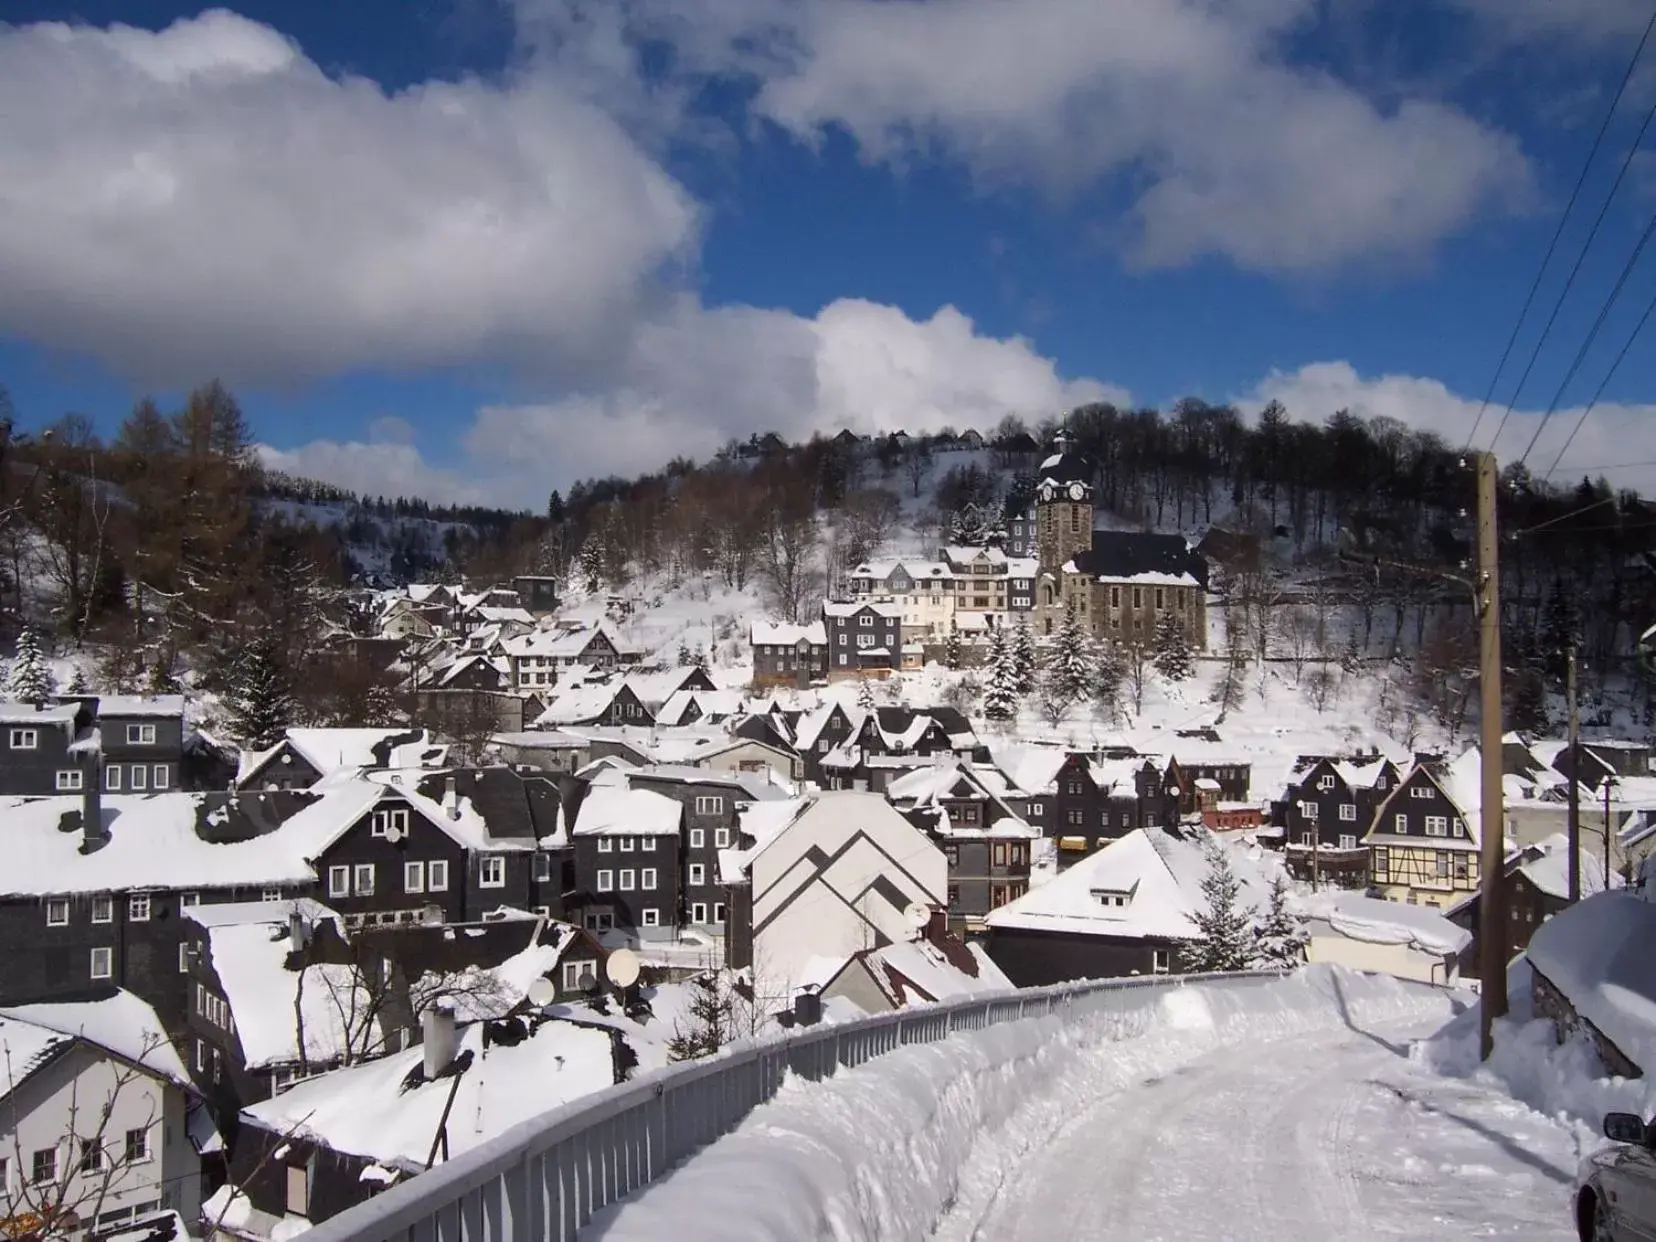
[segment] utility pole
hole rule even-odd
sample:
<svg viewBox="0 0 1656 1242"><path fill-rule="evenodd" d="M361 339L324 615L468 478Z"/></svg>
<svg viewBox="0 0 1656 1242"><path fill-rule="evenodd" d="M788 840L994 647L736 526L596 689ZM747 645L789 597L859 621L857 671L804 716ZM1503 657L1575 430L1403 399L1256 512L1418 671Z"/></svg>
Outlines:
<svg viewBox="0 0 1656 1242"><path fill-rule="evenodd" d="M1580 729L1577 684L1577 652L1573 639L1566 649L1566 689L1568 708L1568 743L1571 763L1568 791L1567 833L1569 854L1568 873L1568 900L1573 904L1581 899L1580 831Z"/></svg>
<svg viewBox="0 0 1656 1242"><path fill-rule="evenodd" d="M1475 590L1479 623L1481 715L1480 746L1482 792L1480 814L1481 848L1481 889L1479 907L1480 1010L1481 1058L1487 1061L1493 1050L1493 1022L1508 1012L1506 945L1506 887L1504 881L1504 813L1502 771L1502 666L1501 662L1497 511L1499 474L1493 452L1475 456L1477 491L1477 558Z"/></svg>
<svg viewBox="0 0 1656 1242"><path fill-rule="evenodd" d="M1604 780L1603 857L1603 869L1604 889L1609 890L1611 879L1611 793L1618 783L1614 775L1607 775Z"/></svg>

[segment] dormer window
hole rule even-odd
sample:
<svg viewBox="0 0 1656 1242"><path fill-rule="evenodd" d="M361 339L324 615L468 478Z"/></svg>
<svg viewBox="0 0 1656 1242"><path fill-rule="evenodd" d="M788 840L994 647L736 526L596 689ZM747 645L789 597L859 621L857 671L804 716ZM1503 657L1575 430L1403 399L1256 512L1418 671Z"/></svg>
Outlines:
<svg viewBox="0 0 1656 1242"><path fill-rule="evenodd" d="M1331 774L1325 774L1318 779L1317 788L1323 791L1331 791L1335 786L1335 777Z"/></svg>
<svg viewBox="0 0 1656 1242"><path fill-rule="evenodd" d="M408 826L408 812L406 808L390 808L373 811L370 827L370 836L377 838L385 838L388 834L388 829L396 829L399 835L406 835Z"/></svg>
<svg viewBox="0 0 1656 1242"><path fill-rule="evenodd" d="M1092 889L1092 896L1103 907L1109 909L1126 909L1131 903L1133 896L1133 890Z"/></svg>

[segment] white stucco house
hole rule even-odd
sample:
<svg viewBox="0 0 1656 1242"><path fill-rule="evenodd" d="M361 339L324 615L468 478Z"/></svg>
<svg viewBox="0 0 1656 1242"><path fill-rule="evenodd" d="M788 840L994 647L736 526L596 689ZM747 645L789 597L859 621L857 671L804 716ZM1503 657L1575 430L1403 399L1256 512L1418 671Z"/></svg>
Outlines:
<svg viewBox="0 0 1656 1242"><path fill-rule="evenodd" d="M50 1224L54 1233L112 1229L149 1214L171 1209L191 1221L200 1211L200 1149L214 1149L218 1139L196 1102L184 1064L164 1035L155 1011L136 995L123 991L96 1002L40 1004L0 1009L0 1236L18 1236Z"/></svg>
<svg viewBox="0 0 1656 1242"><path fill-rule="evenodd" d="M829 791L793 799L754 803L741 814L739 845L720 853L720 880L729 895L726 949L731 967L750 968L767 980L786 983L806 978L817 959L850 955L914 939L918 912L947 908L948 865L944 852L879 794L860 791Z"/></svg>

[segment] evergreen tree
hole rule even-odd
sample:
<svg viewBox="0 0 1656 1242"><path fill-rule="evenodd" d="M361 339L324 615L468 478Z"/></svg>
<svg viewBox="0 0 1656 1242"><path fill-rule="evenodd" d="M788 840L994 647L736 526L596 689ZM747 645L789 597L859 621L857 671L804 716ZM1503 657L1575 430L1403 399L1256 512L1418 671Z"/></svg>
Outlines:
<svg viewBox="0 0 1656 1242"><path fill-rule="evenodd" d="M559 491L555 489L550 493L547 509L547 520L554 525L562 523L566 515L566 508L565 503Z"/></svg>
<svg viewBox="0 0 1656 1242"><path fill-rule="evenodd" d="M678 646L676 657L677 664L681 667L691 666L693 662L693 654L687 642L682 639Z"/></svg>
<svg viewBox="0 0 1656 1242"><path fill-rule="evenodd" d="M1526 734L1537 735L1548 733L1550 727L1545 682L1539 671L1532 668L1520 668L1515 678L1516 686L1508 713L1507 722L1513 730Z"/></svg>
<svg viewBox="0 0 1656 1242"><path fill-rule="evenodd" d="M246 749L263 750L272 747L283 739L293 717L295 705L293 687L279 651L272 637L260 636L249 642L236 662L233 681L227 698L232 734Z"/></svg>
<svg viewBox="0 0 1656 1242"><path fill-rule="evenodd" d="M709 649L704 645L699 644L691 653L691 665L703 671L707 671L710 665L710 656Z"/></svg>
<svg viewBox="0 0 1656 1242"><path fill-rule="evenodd" d="M1359 639L1355 632L1351 632L1348 636L1340 657L1340 667L1345 674L1352 675L1359 673L1362 669L1364 664L1364 653Z"/></svg>
<svg viewBox="0 0 1656 1242"><path fill-rule="evenodd" d="M1580 615L1575 600L1565 587L1562 579L1555 579L1549 593L1540 628L1538 661L1555 681L1562 682L1566 675L1567 652L1573 646L1578 646L1580 641Z"/></svg>
<svg viewBox="0 0 1656 1242"><path fill-rule="evenodd" d="M1267 912L1255 930L1256 963L1263 968L1292 968L1304 963L1309 936L1303 918L1287 908L1287 886L1280 874L1272 884Z"/></svg>
<svg viewBox="0 0 1656 1242"><path fill-rule="evenodd" d="M872 681L869 677L862 677L860 681L857 700L857 706L864 711L871 711L875 708L876 703Z"/></svg>
<svg viewBox="0 0 1656 1242"><path fill-rule="evenodd" d="M993 721L1007 721L1016 717L1021 694L1018 687L1012 637L1004 626L999 626L991 631L989 654L989 683L985 695L983 711L986 718Z"/></svg>
<svg viewBox="0 0 1656 1242"><path fill-rule="evenodd" d="M951 620L950 629L946 637L944 647L944 659L945 667L952 671L957 671L961 668L962 654L961 641L957 625Z"/></svg>
<svg viewBox="0 0 1656 1242"><path fill-rule="evenodd" d="M1077 610L1072 607L1066 613L1056 639L1056 644L1048 663L1046 674L1048 695L1056 702L1070 704L1087 701L1092 695L1098 676L1092 641L1082 624Z"/></svg>
<svg viewBox="0 0 1656 1242"><path fill-rule="evenodd" d="M577 579L582 590L589 595L595 594L602 588L604 577L604 551L596 539L589 535L582 544L577 557Z"/></svg>
<svg viewBox="0 0 1656 1242"><path fill-rule="evenodd" d="M1154 635L1154 649L1153 662L1162 675L1172 681L1182 681L1194 673L1193 655L1182 624L1172 611L1164 611L1158 618Z"/></svg>
<svg viewBox="0 0 1656 1242"><path fill-rule="evenodd" d="M174 672L172 659L164 655L159 655L149 668L146 692L152 696L175 695L182 692L182 687Z"/></svg>
<svg viewBox="0 0 1656 1242"><path fill-rule="evenodd" d="M1193 915L1200 937L1187 951L1187 962L1191 970L1197 972L1234 971L1248 969L1253 958L1254 940L1248 911L1240 908L1240 885L1222 847L1210 838L1205 848L1208 870L1200 885L1205 905Z"/></svg>
<svg viewBox="0 0 1656 1242"><path fill-rule="evenodd" d="M55 688L52 673L41 651L36 633L32 628L24 628L19 636L16 657L9 671L8 692L10 698L39 707L44 705L54 696Z"/></svg>
<svg viewBox="0 0 1656 1242"><path fill-rule="evenodd" d="M1034 688L1038 665L1034 636L1025 618L1020 617L1010 636L1013 674L1018 695L1029 694Z"/></svg>
<svg viewBox="0 0 1656 1242"><path fill-rule="evenodd" d="M84 668L77 665L75 669L68 687L68 694L74 696L91 694L91 686Z"/></svg>
<svg viewBox="0 0 1656 1242"><path fill-rule="evenodd" d="M674 1032L666 1044L669 1061L680 1062L714 1055L733 1038L735 1019L732 999L717 976L704 976L689 981L690 999L685 1018L675 1022Z"/></svg>
<svg viewBox="0 0 1656 1242"><path fill-rule="evenodd" d="M1127 675L1126 658L1118 643L1107 639L1099 649L1095 663L1095 679L1092 691L1093 699L1107 714L1113 717L1119 704L1121 689Z"/></svg>
<svg viewBox="0 0 1656 1242"><path fill-rule="evenodd" d="M363 700L363 717L371 727L391 727L403 723L404 718L401 706L390 686L381 681L377 681L369 687Z"/></svg>

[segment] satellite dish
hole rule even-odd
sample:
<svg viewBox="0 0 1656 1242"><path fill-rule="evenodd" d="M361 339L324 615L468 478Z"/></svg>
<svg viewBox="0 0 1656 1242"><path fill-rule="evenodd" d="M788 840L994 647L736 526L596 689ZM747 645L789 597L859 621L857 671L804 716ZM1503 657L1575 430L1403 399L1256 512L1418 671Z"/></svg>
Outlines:
<svg viewBox="0 0 1656 1242"><path fill-rule="evenodd" d="M394 844L402 840L405 835L405 829L396 825L389 825L385 830L385 839L390 843Z"/></svg>
<svg viewBox="0 0 1656 1242"><path fill-rule="evenodd" d="M931 908L925 904L916 902L911 904L905 909L904 916L906 922L912 927L919 929L923 929L930 923L932 916Z"/></svg>
<svg viewBox="0 0 1656 1242"><path fill-rule="evenodd" d="M611 984L621 988L631 987L638 980L640 973L640 962L636 954L625 948L613 950L605 963L605 972Z"/></svg>
<svg viewBox="0 0 1656 1242"><path fill-rule="evenodd" d="M538 977L530 985L527 992L527 997L532 1004L538 1007L543 1007L553 1002L556 995L556 989L552 982L544 977Z"/></svg>

